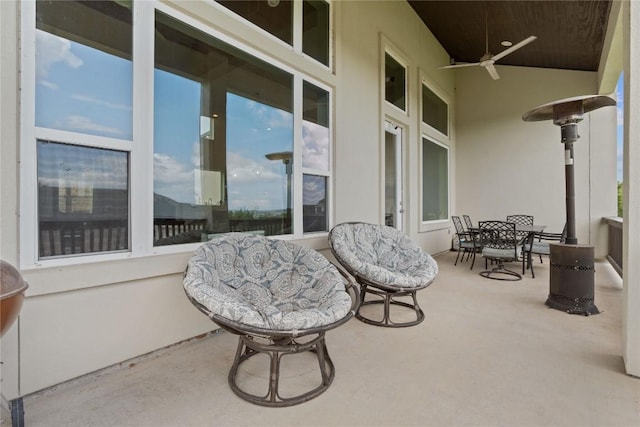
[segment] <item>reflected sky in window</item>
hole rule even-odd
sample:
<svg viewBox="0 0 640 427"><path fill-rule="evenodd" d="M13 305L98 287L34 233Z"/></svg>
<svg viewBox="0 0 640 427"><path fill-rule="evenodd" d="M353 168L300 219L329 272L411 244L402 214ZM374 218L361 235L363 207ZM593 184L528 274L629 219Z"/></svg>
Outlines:
<svg viewBox="0 0 640 427"><path fill-rule="evenodd" d="M36 101L35 118L36 126L127 140L132 140L132 65L131 61L40 30L36 30Z"/></svg>

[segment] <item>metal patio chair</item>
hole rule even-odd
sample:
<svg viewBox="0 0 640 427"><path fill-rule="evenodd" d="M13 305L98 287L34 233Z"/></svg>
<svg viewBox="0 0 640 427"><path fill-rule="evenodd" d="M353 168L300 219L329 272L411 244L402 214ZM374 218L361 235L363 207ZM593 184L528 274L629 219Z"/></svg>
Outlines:
<svg viewBox="0 0 640 427"><path fill-rule="evenodd" d="M527 259L527 263L532 273L532 277L536 277L534 275L532 259L533 255L538 255L542 264L542 255L550 256L550 243L553 242L564 243L566 238L566 223L561 233L555 233L543 232L535 233L530 241L524 243L523 250Z"/></svg>
<svg viewBox="0 0 640 427"><path fill-rule="evenodd" d="M227 233L219 235L198 248L189 261L184 278L184 289L190 301L201 311L222 328L239 336L237 351L228 378L230 388L240 397L252 403L265 406L290 406L310 400L328 389L335 376L335 369L325 343L325 332L343 324L355 314L359 298L354 280L341 271L317 251L288 242L245 233ZM285 379L280 376L280 366L283 356L298 354L311 351L316 357L320 368L320 384L292 397L280 391ZM240 366L249 359L261 354L270 356L270 371L266 376L267 390L265 395L254 394L239 385L238 374Z"/></svg>
<svg viewBox="0 0 640 427"><path fill-rule="evenodd" d="M463 219L465 223L467 230L468 231L472 230L474 227L469 215L463 215Z"/></svg>
<svg viewBox="0 0 640 427"><path fill-rule="evenodd" d="M382 225L357 222L346 222L335 226L329 233L330 248L337 261L352 275L360 286L360 303L356 316L359 320L372 325L387 327L404 327L420 324L426 316L418 304L416 292L430 285L438 274L438 266L435 260L406 235L397 229ZM373 313L364 313L362 308L379 304L383 306L382 319L374 318ZM392 306L394 310L394 319L398 319L413 311L412 320L391 321ZM367 301L367 295L373 297Z"/></svg>
<svg viewBox="0 0 640 427"><path fill-rule="evenodd" d="M521 280L522 276L517 272L507 269L504 265L505 262L518 262L521 258L522 246L516 232L516 226L514 222L499 221L496 220L492 221L479 221L479 236L482 247L482 255L485 259L485 270L480 273L481 276L492 279L499 280L507 280L514 281ZM488 269L487 260L495 261L498 265L489 271Z"/></svg>
<svg viewBox="0 0 640 427"><path fill-rule="evenodd" d="M457 265L458 259L463 260L466 254L467 260L471 257L472 261L470 269L473 269L477 252L480 247L476 238L477 234L464 230L461 220L458 216L452 216L452 221L456 230L456 234L458 241L458 249L454 266ZM460 257L461 253L463 257Z"/></svg>

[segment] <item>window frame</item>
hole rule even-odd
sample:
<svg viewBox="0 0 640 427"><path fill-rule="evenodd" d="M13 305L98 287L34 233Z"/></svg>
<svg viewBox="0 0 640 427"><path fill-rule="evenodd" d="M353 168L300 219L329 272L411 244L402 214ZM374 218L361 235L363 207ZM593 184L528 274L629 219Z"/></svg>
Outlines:
<svg viewBox="0 0 640 427"><path fill-rule="evenodd" d="M329 21L328 36L329 50L328 55L329 63L326 65L303 52L303 2L298 0L293 0L293 41L291 45L240 15L225 7L214 0L209 0L212 6L224 13L231 19L236 20L258 32L272 41L287 49L291 50L298 55L329 71L334 71L334 54L335 50L334 43L334 0L318 0L327 2L329 6Z"/></svg>
<svg viewBox="0 0 640 427"><path fill-rule="evenodd" d="M450 221L448 216L447 218L423 221L424 186L423 181L424 165L422 160L424 153L424 139L436 144L446 149L447 153L447 211L449 216L451 211L452 187L452 178L453 174L451 161L453 145L453 128L452 124L453 98L444 92L436 83L429 79L424 71L420 69L419 74L419 113L418 120L420 124L419 155L419 180L418 184L419 190L419 227L421 232L431 231L441 229L448 228ZM422 91L424 85L447 105L447 123L448 135L444 134L435 128L422 121L423 114Z"/></svg>
<svg viewBox="0 0 640 427"><path fill-rule="evenodd" d="M382 77L381 81L382 89L382 99L386 107L391 110L404 116L410 116L409 95L412 90L409 77L409 61L406 60L404 55L387 40L383 39L383 45L381 63L381 73ZM386 98L386 90L385 86L386 72L386 55L388 55L404 68L404 77L405 81L404 96L404 100L405 108L403 109L390 102Z"/></svg>
<svg viewBox="0 0 640 427"><path fill-rule="evenodd" d="M21 85L22 89L20 113L21 121L20 155L19 228L22 243L20 247L20 268L53 267L172 254L190 253L201 244L193 243L153 247L153 139L154 53L155 49L154 34L156 10L164 13L223 42L227 43L260 60L266 61L294 76L294 167L292 200L294 233L272 237L284 240L298 240L325 234L329 231L308 233L303 232L302 180L303 174L327 176L327 206L328 230L333 223L333 154L335 139L334 111L335 93L334 86L321 76L327 71L304 72L291 63L291 58L274 53L272 57L215 24L216 16L200 20L171 5L156 1L137 1L133 7L133 44L132 48L133 74L132 104L133 132L132 141L81 134L35 126L36 55L35 48L36 26L36 2L23 2L21 24ZM128 152L129 159L129 249L125 251L92 254L88 253L66 257L39 259L37 183L37 139ZM306 81L329 92L329 167L326 172L302 167L302 81ZM220 9L227 9L220 5L215 6ZM331 40L330 51L334 51ZM301 12L301 2L297 7Z"/></svg>

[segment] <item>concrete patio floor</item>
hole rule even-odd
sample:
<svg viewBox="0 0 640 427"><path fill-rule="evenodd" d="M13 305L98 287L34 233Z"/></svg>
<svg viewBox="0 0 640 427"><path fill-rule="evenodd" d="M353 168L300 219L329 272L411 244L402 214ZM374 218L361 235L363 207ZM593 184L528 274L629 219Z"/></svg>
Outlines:
<svg viewBox="0 0 640 427"><path fill-rule="evenodd" d="M640 379L625 375L621 351L621 280L607 263L596 263L596 304L602 313L588 317L568 314L544 306L548 291L549 263L536 261L536 279L529 274L519 282L503 282L481 278L482 260L470 271L468 262L454 267L455 252L436 256L441 271L433 285L419 293L419 301L428 318L421 324L411 328L391 329L369 326L355 319L327 334L327 346L336 367L336 378L327 392L304 404L286 408L265 408L248 403L235 396L227 384L227 376L236 348L237 338L229 333L216 333L176 345L25 397L24 402L26 426L343 426L640 426ZM264 372L256 371L248 374L264 377ZM306 372L294 374L303 378Z"/></svg>

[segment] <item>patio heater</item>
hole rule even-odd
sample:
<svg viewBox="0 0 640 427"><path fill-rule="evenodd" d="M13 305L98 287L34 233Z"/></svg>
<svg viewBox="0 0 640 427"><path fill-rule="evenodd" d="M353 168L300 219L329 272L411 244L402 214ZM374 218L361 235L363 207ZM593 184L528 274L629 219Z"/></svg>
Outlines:
<svg viewBox="0 0 640 427"><path fill-rule="evenodd" d="M535 108L525 113L521 118L525 121L536 121L551 120L561 128L561 141L564 145L566 208L566 243L550 244L550 290L546 305L573 314L582 314L587 315L600 313L594 302L594 246L579 245L576 235L575 224L574 144L579 138L577 125L583 118L583 114L603 107L616 105L616 101L607 96L595 95L588 95L558 100Z"/></svg>

